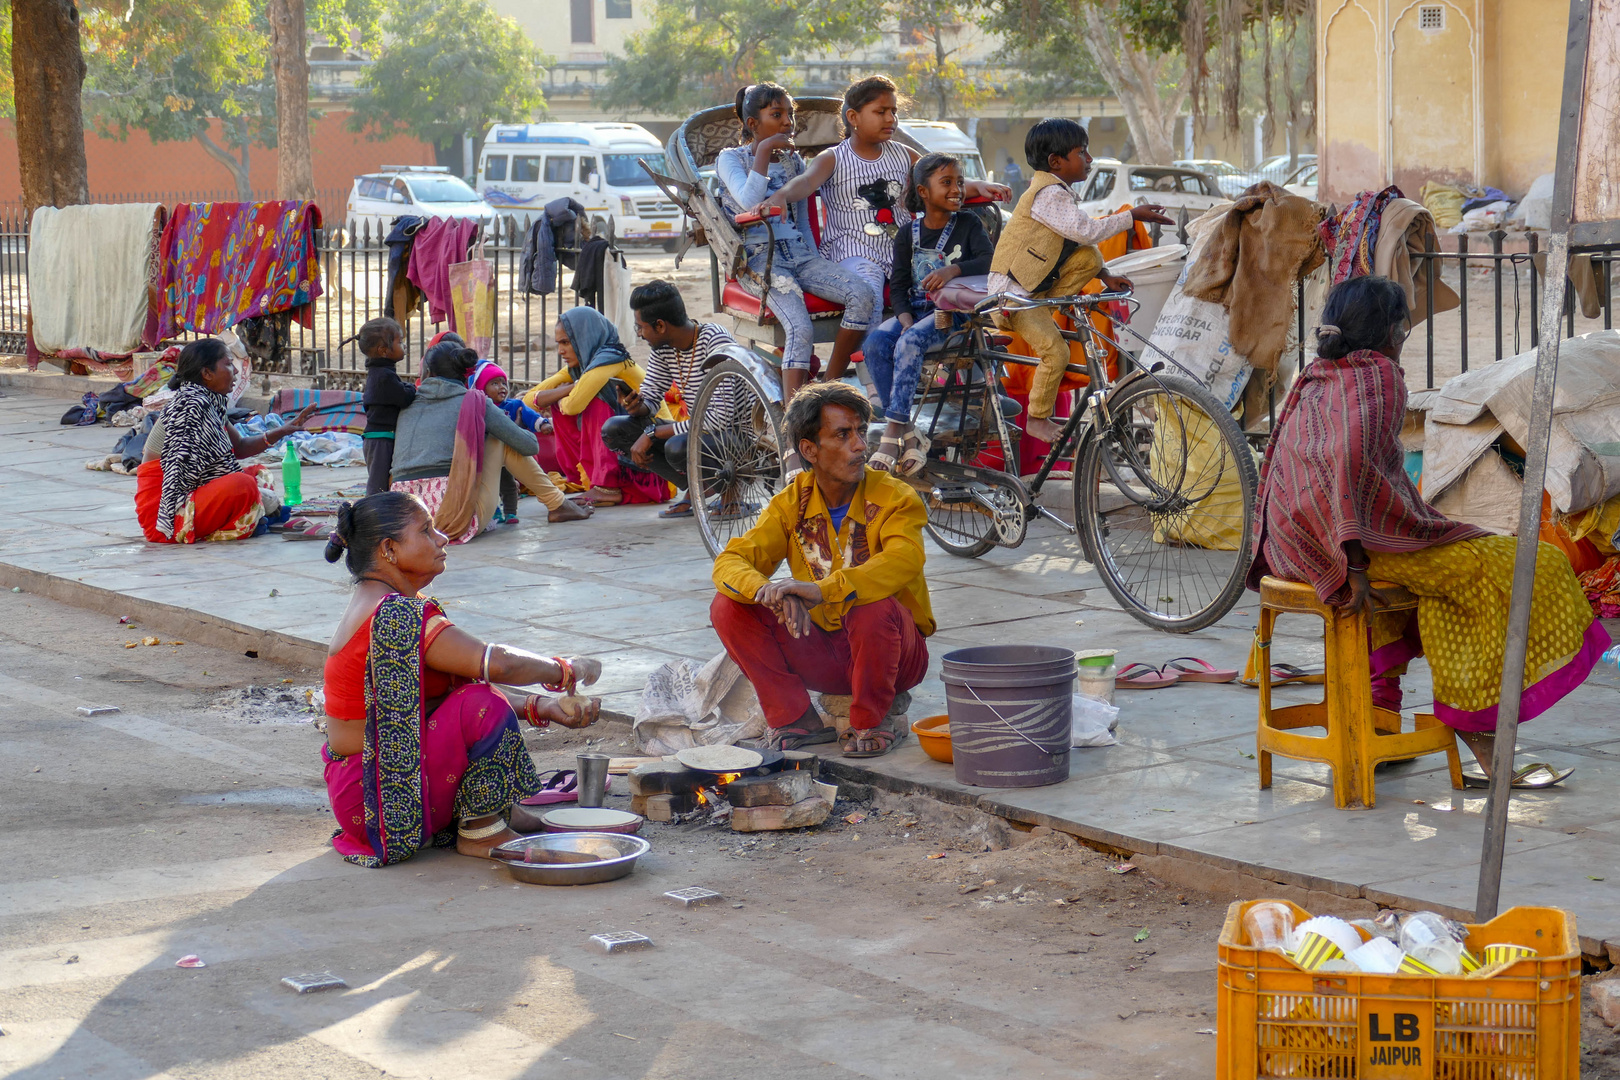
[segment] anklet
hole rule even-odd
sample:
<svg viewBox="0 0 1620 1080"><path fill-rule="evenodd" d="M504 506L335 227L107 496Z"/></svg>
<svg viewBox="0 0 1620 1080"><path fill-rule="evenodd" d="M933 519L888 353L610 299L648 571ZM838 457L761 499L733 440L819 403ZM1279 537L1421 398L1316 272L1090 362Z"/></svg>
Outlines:
<svg viewBox="0 0 1620 1080"><path fill-rule="evenodd" d="M499 834L507 829L507 823L498 817L492 824L482 827L470 829L464 826L458 827L458 835L462 838L470 840L482 840Z"/></svg>

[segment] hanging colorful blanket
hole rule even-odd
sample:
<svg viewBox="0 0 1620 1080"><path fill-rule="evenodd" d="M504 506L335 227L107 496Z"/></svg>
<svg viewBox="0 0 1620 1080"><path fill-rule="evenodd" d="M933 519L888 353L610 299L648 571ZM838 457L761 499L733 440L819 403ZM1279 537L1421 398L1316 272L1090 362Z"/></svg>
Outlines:
<svg viewBox="0 0 1620 1080"><path fill-rule="evenodd" d="M321 212L313 202L276 201L255 203L178 203L164 230L161 241L162 274L158 318L148 346L183 329L211 335L253 316L291 311L304 327L313 326L313 302L322 292L315 233L321 226Z"/></svg>
<svg viewBox="0 0 1620 1080"><path fill-rule="evenodd" d="M1338 284L1353 277L1364 276L1373 273L1374 259L1383 211L1390 201L1405 196L1397 186L1392 185L1378 192L1362 191L1337 215L1322 221L1318 232L1329 257L1333 284Z"/></svg>

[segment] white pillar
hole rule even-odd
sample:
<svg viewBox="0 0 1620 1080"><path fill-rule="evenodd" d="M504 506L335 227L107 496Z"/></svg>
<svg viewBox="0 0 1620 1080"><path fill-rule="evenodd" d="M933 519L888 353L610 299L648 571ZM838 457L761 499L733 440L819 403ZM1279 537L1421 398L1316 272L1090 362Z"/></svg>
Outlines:
<svg viewBox="0 0 1620 1080"><path fill-rule="evenodd" d="M1193 117L1189 114L1182 118L1184 126L1184 159L1195 159L1194 131L1194 124Z"/></svg>
<svg viewBox="0 0 1620 1080"><path fill-rule="evenodd" d="M1254 121L1254 133L1255 163L1257 167L1266 157L1263 135L1264 127L1264 114L1257 114Z"/></svg>

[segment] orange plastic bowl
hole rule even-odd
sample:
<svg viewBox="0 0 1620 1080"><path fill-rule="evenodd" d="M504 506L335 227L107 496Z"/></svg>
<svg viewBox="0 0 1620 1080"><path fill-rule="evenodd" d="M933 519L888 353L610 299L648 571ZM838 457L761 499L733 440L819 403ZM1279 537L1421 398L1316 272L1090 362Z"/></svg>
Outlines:
<svg viewBox="0 0 1620 1080"><path fill-rule="evenodd" d="M917 736L920 744L925 753L934 760L948 764L953 762L953 756L948 715L938 715L920 719L912 724L911 729Z"/></svg>

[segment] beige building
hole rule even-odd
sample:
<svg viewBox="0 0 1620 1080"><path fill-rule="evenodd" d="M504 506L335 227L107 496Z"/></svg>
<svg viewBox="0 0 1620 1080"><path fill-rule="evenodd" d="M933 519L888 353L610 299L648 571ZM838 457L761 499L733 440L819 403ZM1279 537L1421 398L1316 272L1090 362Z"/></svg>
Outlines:
<svg viewBox="0 0 1620 1080"><path fill-rule="evenodd" d="M1500 188L1511 197L1522 196L1537 176L1554 171L1569 0L1320 0L1318 10L1318 143L1321 148L1321 197L1342 203L1359 191L1397 184L1412 198L1429 179L1456 181Z"/></svg>

